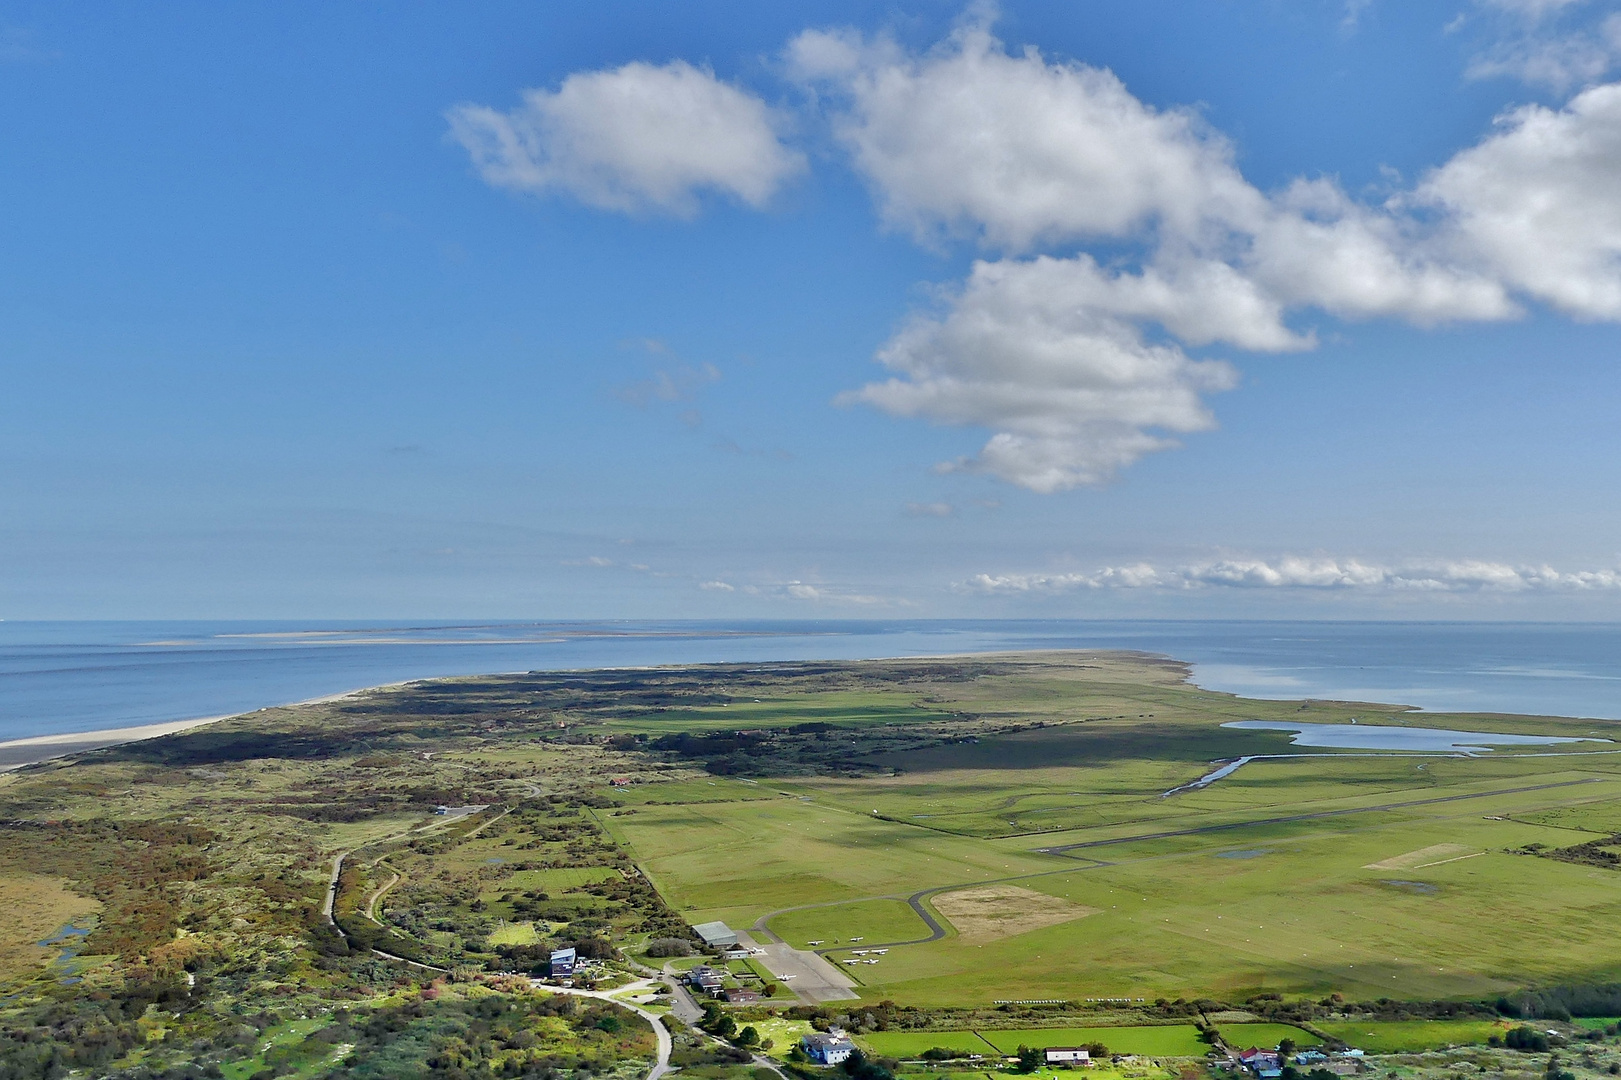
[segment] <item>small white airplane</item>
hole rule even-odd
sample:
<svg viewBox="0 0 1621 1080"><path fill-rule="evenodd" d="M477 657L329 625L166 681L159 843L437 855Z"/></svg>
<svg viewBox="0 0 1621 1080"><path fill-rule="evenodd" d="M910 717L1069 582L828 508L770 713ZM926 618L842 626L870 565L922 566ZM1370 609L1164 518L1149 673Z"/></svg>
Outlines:
<svg viewBox="0 0 1621 1080"><path fill-rule="evenodd" d="M864 939L858 935L857 937L853 937L849 939L852 942L858 942Z"/></svg>
<svg viewBox="0 0 1621 1080"><path fill-rule="evenodd" d="M886 955L889 950L887 949L875 949L870 951L875 955L880 955L878 956Z"/></svg>
<svg viewBox="0 0 1621 1080"><path fill-rule="evenodd" d="M868 959L862 962L869 964L875 964L879 962L877 959Z"/></svg>
<svg viewBox="0 0 1621 1080"><path fill-rule="evenodd" d="M822 944L826 939L808 940L808 944L813 946Z"/></svg>
<svg viewBox="0 0 1621 1080"><path fill-rule="evenodd" d="M788 981L797 978L797 974L787 974L777 977L782 981Z"/></svg>
<svg viewBox="0 0 1621 1080"><path fill-rule="evenodd" d="M848 965L854 965L862 963L863 961L856 959L847 959L842 962Z"/></svg>
<svg viewBox="0 0 1621 1080"><path fill-rule="evenodd" d="M852 956L865 956L870 950L852 950Z"/></svg>

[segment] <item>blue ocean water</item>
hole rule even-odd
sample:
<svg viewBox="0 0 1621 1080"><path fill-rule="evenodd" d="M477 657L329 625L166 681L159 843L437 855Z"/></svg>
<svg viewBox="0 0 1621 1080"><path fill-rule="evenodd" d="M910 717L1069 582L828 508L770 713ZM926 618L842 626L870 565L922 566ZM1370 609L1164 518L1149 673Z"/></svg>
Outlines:
<svg viewBox="0 0 1621 1080"><path fill-rule="evenodd" d="M380 684L430 677L494 672L775 659L849 659L1045 648L1123 648L1162 653L1194 664L1194 681L1208 688L1254 697L1343 699L1406 704L1432 710L1536 713L1621 719L1621 624L1579 624L1170 621L955 621L647 622L558 623L0 622L0 739L128 726L234 713Z"/></svg>

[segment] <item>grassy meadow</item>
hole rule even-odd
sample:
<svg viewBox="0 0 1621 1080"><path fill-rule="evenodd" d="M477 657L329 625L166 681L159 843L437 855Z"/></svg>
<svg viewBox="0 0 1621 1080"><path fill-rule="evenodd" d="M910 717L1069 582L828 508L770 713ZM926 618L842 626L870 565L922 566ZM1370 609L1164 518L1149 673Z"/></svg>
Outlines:
<svg viewBox="0 0 1621 1080"><path fill-rule="evenodd" d="M690 803L659 783L642 786L634 813L602 819L672 904L695 920L721 918L743 929L759 922L791 944L901 941L926 936L926 928L900 901L1001 880L1074 904L1078 917L997 938L948 931L942 940L892 949L878 964L855 968L863 997L927 1005L971 1005L1002 999L1209 996L1231 1001L1262 992L1426 999L1490 995L1531 983L1617 977L1621 960L1598 946L1621 932L1621 900L1614 871L1518 853L1528 845L1566 846L1605 835L1621 820L1621 758L1604 743L1573 744L1557 754L1501 750L1473 757L1315 751L1292 747L1287 732L1233 731L1220 723L1244 718L1416 725L1607 738L1618 725L1556 718L1417 715L1395 707L1351 703L1250 701L1196 689L1161 661L1116 657L1017 665L961 683L921 679L892 693L919 708L979 718L986 734L852 757L861 775L752 775L755 784L701 785ZM900 714L865 699L847 716L810 694L797 712L786 697L751 705L779 726L813 717L860 750L859 733ZM1241 753L1289 755L1256 760L1206 789L1164 794ZM713 708L688 710L680 722L717 722Z"/></svg>
<svg viewBox="0 0 1621 1080"><path fill-rule="evenodd" d="M1486 1020L1451 1021L1323 1022L1316 1025L1331 1036L1371 1053L1399 1053L1435 1050L1454 1045L1476 1045L1485 1043L1492 1034L1502 1035L1510 1026L1507 1022Z"/></svg>

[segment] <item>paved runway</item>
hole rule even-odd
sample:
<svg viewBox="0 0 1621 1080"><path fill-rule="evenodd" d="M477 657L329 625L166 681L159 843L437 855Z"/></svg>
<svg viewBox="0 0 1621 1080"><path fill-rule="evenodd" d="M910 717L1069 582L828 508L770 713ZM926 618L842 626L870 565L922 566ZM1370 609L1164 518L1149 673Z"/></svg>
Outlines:
<svg viewBox="0 0 1621 1080"><path fill-rule="evenodd" d="M795 949L785 943L763 944L764 955L761 959L765 967L780 979L791 974L795 977L780 984L795 994L803 1003L814 1004L831 1001L854 999L859 996L852 990L854 982L826 959L814 953Z"/></svg>

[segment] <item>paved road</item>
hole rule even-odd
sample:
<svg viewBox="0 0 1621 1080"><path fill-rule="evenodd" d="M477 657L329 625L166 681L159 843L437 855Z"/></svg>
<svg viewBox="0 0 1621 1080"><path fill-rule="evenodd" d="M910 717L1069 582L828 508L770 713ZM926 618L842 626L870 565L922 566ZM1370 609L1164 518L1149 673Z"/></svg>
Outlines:
<svg viewBox="0 0 1621 1080"><path fill-rule="evenodd" d="M658 1059L646 1080L657 1080L670 1070L670 1058L673 1047L673 1040L668 1030L657 1015L635 1004L616 998L614 994L649 987L655 980L647 979L618 988L614 991L592 991L554 986L536 981L531 984L548 992L595 998L611 1002L635 1012L653 1026L658 1046Z"/></svg>

